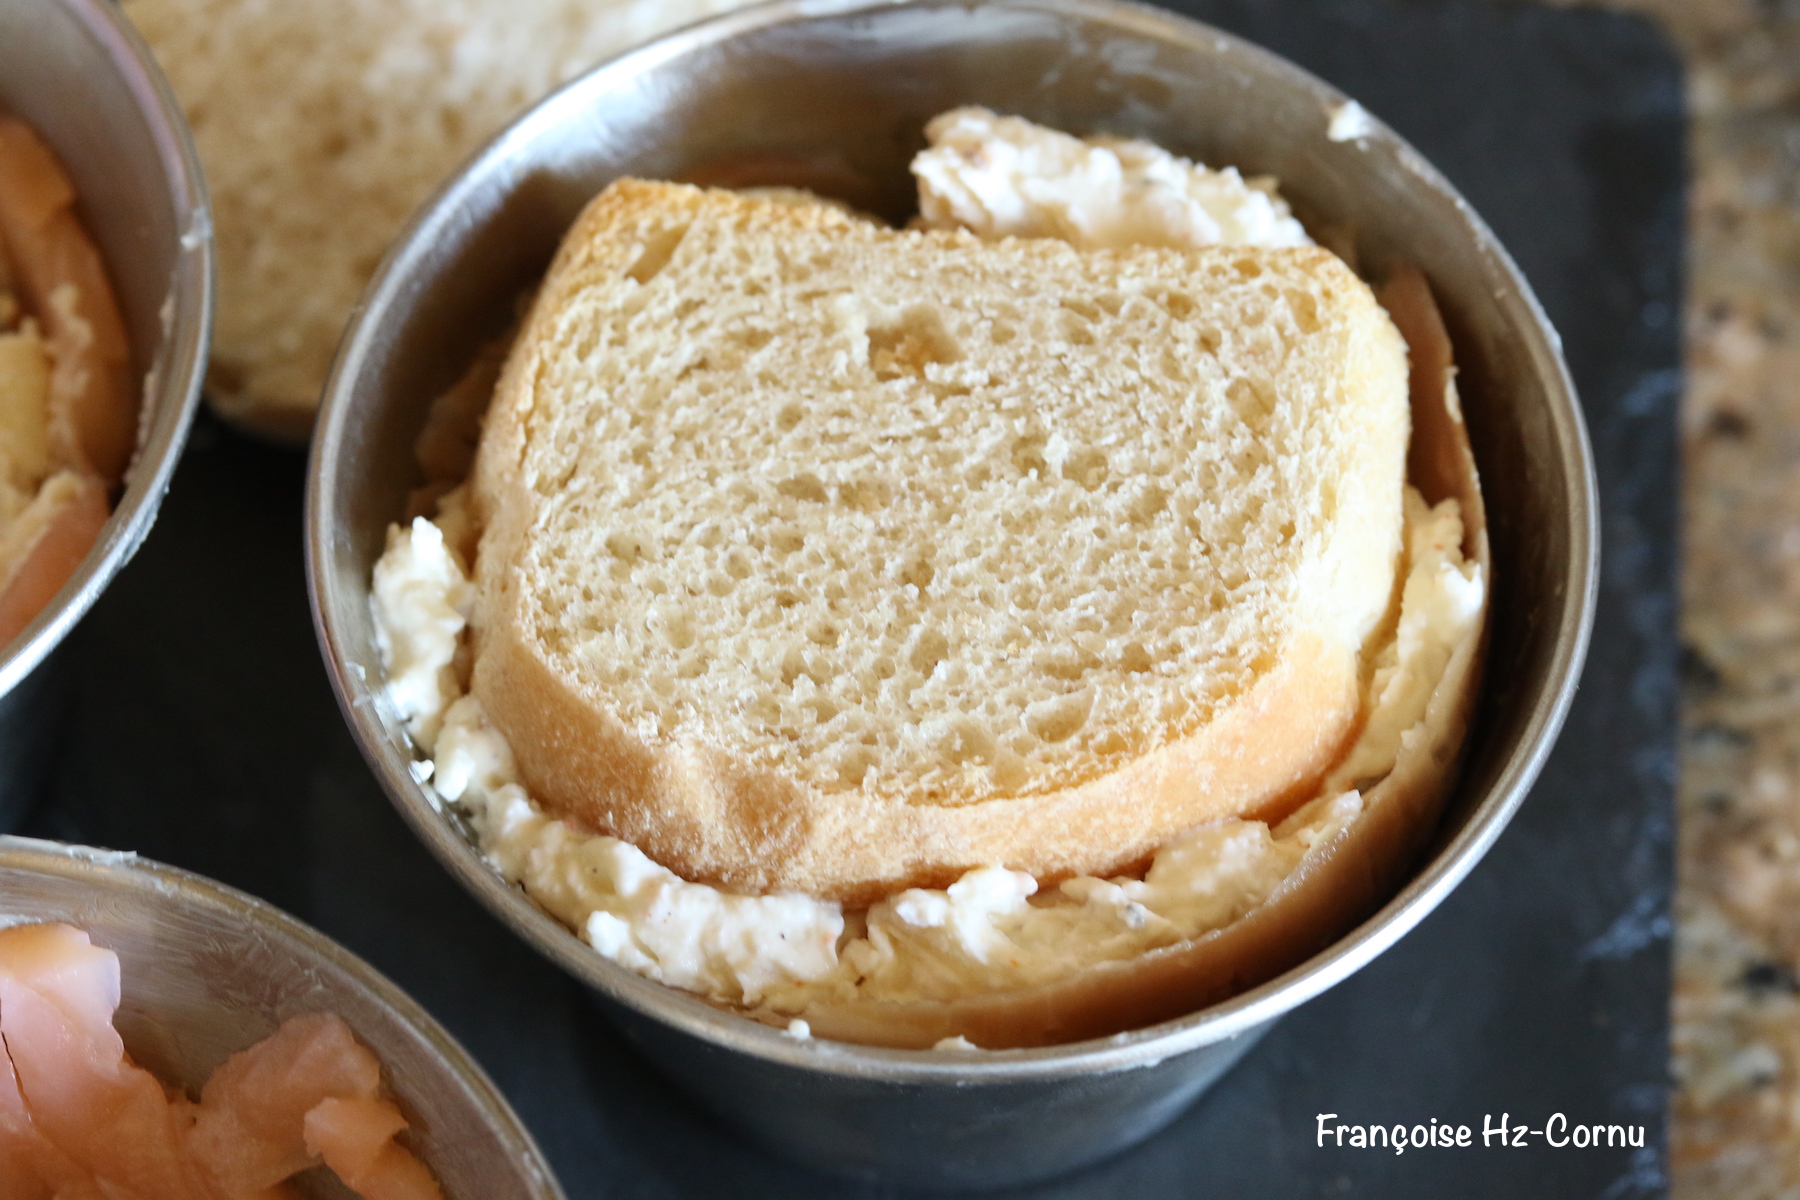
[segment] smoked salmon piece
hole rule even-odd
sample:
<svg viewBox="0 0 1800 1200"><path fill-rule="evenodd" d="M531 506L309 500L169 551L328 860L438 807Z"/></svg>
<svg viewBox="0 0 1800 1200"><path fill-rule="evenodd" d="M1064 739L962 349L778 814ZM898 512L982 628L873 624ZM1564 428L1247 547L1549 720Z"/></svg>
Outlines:
<svg viewBox="0 0 1800 1200"><path fill-rule="evenodd" d="M32 1128L57 1152L89 1174L106 1200L194 1200L210 1192L183 1152L174 1111L157 1079L128 1060L111 1022L120 998L119 963L114 953L91 945L86 933L65 925L31 925L0 929L0 1031Z"/></svg>
<svg viewBox="0 0 1800 1200"><path fill-rule="evenodd" d="M121 997L118 957L68 925L44 924L0 929L0 1200L294 1200L284 1180L323 1161L366 1200L442 1200L442 1193L426 1167L394 1139L408 1124L394 1105L380 1098L380 1064L335 1014L308 1014L289 1019L269 1037L225 1061L205 1084L198 1103L166 1092L153 1076L131 1062L111 1022Z"/></svg>
<svg viewBox="0 0 1800 1200"><path fill-rule="evenodd" d="M307 1149L320 1156L341 1180L366 1200L442 1200L442 1193L427 1168L394 1138L409 1125L394 1104L376 1099L326 1099L307 1113L303 1124Z"/></svg>
<svg viewBox="0 0 1800 1200"><path fill-rule="evenodd" d="M96 541L111 512L105 486L90 475L65 470L45 482L27 510L14 521L18 534L12 528L0 533L0 543L22 534L29 536L29 545L10 574L0 565L0 647L11 641L70 579Z"/></svg>
<svg viewBox="0 0 1800 1200"><path fill-rule="evenodd" d="M0 1042L0 1195L12 1200L50 1200L58 1196L66 1197L98 1195L98 1187L89 1174L83 1171L47 1141L31 1122L9 1057Z"/></svg>
<svg viewBox="0 0 1800 1200"><path fill-rule="evenodd" d="M318 1163L318 1156L308 1150L304 1133L305 1114L328 1098L373 1100L379 1093L380 1067L373 1054L358 1042L342 1019L330 1014L307 1014L289 1019L274 1034L221 1064L204 1086L188 1141L190 1151L229 1196L254 1193Z"/></svg>

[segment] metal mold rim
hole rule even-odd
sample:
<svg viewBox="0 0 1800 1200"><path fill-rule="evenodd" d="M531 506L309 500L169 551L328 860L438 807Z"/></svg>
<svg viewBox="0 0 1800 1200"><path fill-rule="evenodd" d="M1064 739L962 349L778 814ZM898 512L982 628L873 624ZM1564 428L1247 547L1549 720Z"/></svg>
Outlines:
<svg viewBox="0 0 1800 1200"><path fill-rule="evenodd" d="M503 922L575 977L620 1004L705 1042L784 1067L894 1085L996 1085L1080 1077L1144 1067L1264 1025L1349 976L1411 930L1470 872L1507 825L1538 776L1570 708L1590 638L1598 587L1598 500L1590 444L1556 334L1524 277L1488 227L1433 166L1382 123L1374 122L1373 138L1388 144L1421 187L1450 203L1478 251L1506 318L1522 333L1532 372L1544 385L1561 460L1556 466L1569 491L1567 589L1546 614L1557 630L1544 686L1533 699L1517 741L1478 807L1417 875L1371 917L1325 950L1267 983L1207 1009L1144 1029L1066 1045L959 1056L797 1039L646 979L604 959L490 869L473 847L439 812L376 712L377 694L347 654L332 563L339 545L331 508L340 483L338 452L350 421L355 382L379 347L384 315L408 302L413 268L459 220L460 202L504 173L513 145L534 139L593 94L602 94L659 65L770 25L907 7L908 0L777 0L696 25L611 60L542 100L484 148L420 210L394 245L365 294L331 371L312 449L306 506L307 572L315 625L335 694L364 755L402 816L446 868ZM994 6L1095 21L1143 38L1243 58L1330 106L1349 98L1283 58L1214 27L1125 0L997 0ZM927 5L960 7L955 0L926 0Z"/></svg>

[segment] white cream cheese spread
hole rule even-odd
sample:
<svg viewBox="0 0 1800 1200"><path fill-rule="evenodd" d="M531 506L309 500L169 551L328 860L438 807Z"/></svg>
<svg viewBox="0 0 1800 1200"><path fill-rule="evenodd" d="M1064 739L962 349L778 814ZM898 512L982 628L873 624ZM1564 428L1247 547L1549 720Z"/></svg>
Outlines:
<svg viewBox="0 0 1800 1200"><path fill-rule="evenodd" d="M946 890L908 889L848 919L838 904L795 894L743 896L684 881L621 840L586 832L537 808L520 784L508 745L458 681L455 662L472 595L464 573L437 526L422 518L394 530L376 572L373 611L390 676L389 699L432 762L429 787L468 814L488 861L606 956L652 979L721 1000L796 1014L818 999L940 999L1039 983L1099 962L1128 958L1224 926L1262 902L1314 846L1328 840L1362 812L1355 789L1320 797L1273 829L1262 822L1228 819L1201 825L1162 847L1142 879L1076 877L1042 894L1032 876L996 865L972 870ZM1409 565L1396 638L1376 670L1374 710L1351 757L1357 780L1386 774L1407 734L1417 726L1451 651L1480 613L1480 569L1461 560L1461 520L1454 500L1430 508L1407 488Z"/></svg>
<svg viewBox="0 0 1800 1200"><path fill-rule="evenodd" d="M426 785L467 814L491 865L607 957L650 978L718 1000L798 1015L817 1000L942 1000L1044 982L1101 962L1125 959L1223 927L1261 904L1315 846L1327 842L1363 811L1358 790L1385 775L1417 728L1454 649L1480 616L1484 587L1479 566L1462 561L1462 522L1454 499L1429 508L1410 486L1406 490L1406 575L1397 630L1376 663L1369 721L1331 788L1277 826L1232 818L1198 826L1163 847L1141 879L1078 877L1043 890L1032 876L997 864L974 869L944 890L908 889L858 913L800 894L745 896L682 880L624 841L591 833L542 812L521 787L510 749L463 686L465 631L473 597L465 569L438 526L422 518L394 530L375 572L372 605L391 705L431 764ZM983 236L1056 236L1090 248L1128 245L1311 244L1268 180L1244 181L1235 170L1211 171L1142 142L1077 138L978 109L958 109L928 126L932 147L915 159L924 223L965 227ZM797 1015L788 1032L809 1036Z"/></svg>
<svg viewBox="0 0 1800 1200"><path fill-rule="evenodd" d="M922 224L931 227L967 229L983 237L1057 237L1085 250L1139 245L1186 247L1213 245L1301 246L1314 244L1268 178L1244 179L1234 167L1213 171L1142 141L1105 137L1082 138L970 106L943 113L926 126L930 147L916 156L911 168L918 181Z"/></svg>
<svg viewBox="0 0 1800 1200"><path fill-rule="evenodd" d="M1328 108L1327 136L1331 141L1340 142L1367 138L1376 131L1372 117L1356 100L1347 100Z"/></svg>

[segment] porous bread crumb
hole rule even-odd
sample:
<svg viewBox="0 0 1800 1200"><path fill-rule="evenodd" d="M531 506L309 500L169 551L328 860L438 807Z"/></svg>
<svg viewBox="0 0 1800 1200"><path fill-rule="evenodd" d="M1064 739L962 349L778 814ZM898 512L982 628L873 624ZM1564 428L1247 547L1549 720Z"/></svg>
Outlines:
<svg viewBox="0 0 1800 1200"><path fill-rule="evenodd" d="M822 209L800 210L665 185L619 183L573 235L514 359L531 390L499 391L496 419L530 421L520 461L504 440L483 443L496 472L476 477L491 512L531 513L529 540L483 542L481 570L492 639L508 622L649 746L683 740L724 747L821 791L958 805L1078 786L1204 726L1272 671L1293 635L1316 629L1352 657L1389 608L1399 537L1406 416L1400 339L1362 284L1324 250L1133 251L1087 256L1054 241L979 242L964 235L886 232Z"/></svg>
<svg viewBox="0 0 1800 1200"><path fill-rule="evenodd" d="M741 0L132 0L123 9L144 34L184 106L207 175L215 229L219 289L208 395L224 414L263 432L299 441L307 436L331 357L354 302L410 213L480 145L540 96L609 56L703 17L743 5Z"/></svg>

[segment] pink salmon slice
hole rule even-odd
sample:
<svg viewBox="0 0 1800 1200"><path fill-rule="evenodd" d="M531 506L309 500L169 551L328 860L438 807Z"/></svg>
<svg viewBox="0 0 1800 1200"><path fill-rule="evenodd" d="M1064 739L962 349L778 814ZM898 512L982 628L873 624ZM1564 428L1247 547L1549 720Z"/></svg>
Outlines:
<svg viewBox="0 0 1800 1200"><path fill-rule="evenodd" d="M128 1060L111 1020L120 998L119 962L112 952L92 945L86 933L65 925L31 925L0 929L0 1031L12 1069L12 1093L22 1099L31 1130L97 1185L96 1195L112 1200L197 1200L209 1191L183 1155L175 1114L159 1082ZM40 1157L39 1168L57 1165ZM8 1125L18 1120L15 1107Z"/></svg>
<svg viewBox="0 0 1800 1200"><path fill-rule="evenodd" d="M77 1167L45 1140L32 1124L9 1057L0 1042L0 1195L10 1200L53 1200L58 1196L98 1196L99 1192L91 1177Z"/></svg>
<svg viewBox="0 0 1800 1200"><path fill-rule="evenodd" d="M409 1124L393 1104L375 1099L333 1099L324 1100L305 1115L305 1139L308 1149L318 1155L353 1190L366 1200L442 1200L442 1193L428 1169L394 1138Z"/></svg>
<svg viewBox="0 0 1800 1200"><path fill-rule="evenodd" d="M323 1161L366 1200L443 1200L428 1169L394 1138L408 1124L394 1105L380 1099L380 1063L336 1014L305 1014L286 1020L271 1036L222 1063L204 1086L199 1103L166 1092L153 1076L131 1062L111 1021L120 1001L120 962L112 951L92 945L86 933L66 925L49 924L0 928L0 1200L294 1200L284 1180Z"/></svg>
<svg viewBox="0 0 1800 1200"><path fill-rule="evenodd" d="M308 1150L303 1133L305 1114L325 1099L374 1099L379 1093L380 1067L375 1055L357 1041L347 1024L336 1015L316 1013L291 1017L266 1039L226 1060L206 1082L187 1141L189 1150L229 1196L252 1195L318 1163L317 1157Z"/></svg>

